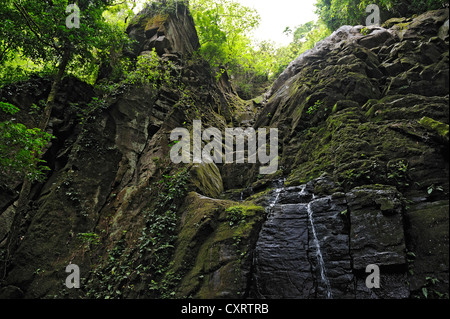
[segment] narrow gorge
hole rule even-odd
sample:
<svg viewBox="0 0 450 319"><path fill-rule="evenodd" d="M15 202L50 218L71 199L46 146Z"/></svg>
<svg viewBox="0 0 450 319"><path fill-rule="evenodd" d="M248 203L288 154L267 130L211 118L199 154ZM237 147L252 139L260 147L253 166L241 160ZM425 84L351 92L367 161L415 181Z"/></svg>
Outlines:
<svg viewBox="0 0 450 319"><path fill-rule="evenodd" d="M449 298L449 8L411 17L387 20L382 26L344 26L293 61L262 96L246 101L237 95L226 72L217 78L207 63L195 53L200 45L190 10L181 4L163 17L148 6L131 21L126 33L136 41L132 49L122 53L133 59L157 54L161 69L172 79L154 84L122 84L101 97L93 87L70 76L65 77L55 101L50 125L55 138L44 157L51 169L43 183L34 183L25 212L15 213L22 181L12 181L0 190L0 298L177 299L382 299ZM169 154L173 143L169 133L180 127L193 131L193 120L201 120L204 128L214 127L224 132L226 127L278 128L278 172L261 176L258 164L214 163L172 164ZM51 85L49 79L37 78L0 88L0 100L22 106L18 118L32 128L38 117L30 108L48 95ZM81 276L80 289L68 289L65 285L68 264L78 264ZM380 268L380 288L368 288L366 267L373 264ZM106 66L102 76L112 76Z"/></svg>

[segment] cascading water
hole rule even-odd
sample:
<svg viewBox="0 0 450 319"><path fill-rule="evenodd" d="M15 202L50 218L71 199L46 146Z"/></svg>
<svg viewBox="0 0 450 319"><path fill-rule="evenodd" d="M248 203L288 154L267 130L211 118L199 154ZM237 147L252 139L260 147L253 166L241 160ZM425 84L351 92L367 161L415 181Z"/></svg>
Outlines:
<svg viewBox="0 0 450 319"><path fill-rule="evenodd" d="M269 203L269 211L277 204L280 194L282 190L282 188L277 188L275 191L275 196L273 200Z"/></svg>
<svg viewBox="0 0 450 319"><path fill-rule="evenodd" d="M322 281L325 285L327 294L327 298L330 299L332 298L332 295L330 283L327 277L327 274L325 265L321 251L320 245L315 228L313 216L313 211L311 207L311 205L313 202L315 198L314 194L313 196L313 201L309 202L307 205L308 218L311 226L311 230L313 235L313 241L315 245L317 261L320 268L320 272Z"/></svg>
<svg viewBox="0 0 450 319"><path fill-rule="evenodd" d="M274 192L275 195L269 200L268 204L268 208L266 208L266 212L269 216L271 213L273 208L277 203L281 192L283 188L284 182L286 180L282 179L284 180L278 181L277 185L281 182L281 187L277 187ZM259 286L259 281L255 279L255 287L254 289L257 297L260 298L265 296L260 292L262 290ZM258 254L255 254L254 257L253 263L257 268L259 263L258 258Z"/></svg>
<svg viewBox="0 0 450 319"><path fill-rule="evenodd" d="M328 277L315 223L313 210L318 206L323 208L328 201L323 198L315 198L309 185L305 185L293 187L284 187L284 182L278 185L270 194L267 204L267 219L263 226L256 244L255 253L253 261L253 284L250 295L256 298L332 298L331 286ZM311 264L316 264L321 273L311 272Z"/></svg>

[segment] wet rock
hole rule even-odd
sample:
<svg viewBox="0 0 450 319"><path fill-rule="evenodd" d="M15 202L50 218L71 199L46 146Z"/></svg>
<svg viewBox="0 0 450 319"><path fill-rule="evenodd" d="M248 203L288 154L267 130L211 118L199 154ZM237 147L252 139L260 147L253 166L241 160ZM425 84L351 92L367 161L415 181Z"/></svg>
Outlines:
<svg viewBox="0 0 450 319"><path fill-rule="evenodd" d="M415 296L423 297L422 288L427 287L432 283L427 282L427 277L431 277L438 280L432 285L434 290L440 293L448 291L449 261L449 237L448 233L449 219L449 203L448 199L437 200L429 202L423 202L412 205L408 210L407 214L410 225L407 235L411 236L411 241L409 249L415 253L409 255L409 268L413 274L410 278L411 290ZM430 298L438 298L439 296L430 291Z"/></svg>
<svg viewBox="0 0 450 319"><path fill-rule="evenodd" d="M255 251L254 264L255 262L254 285L251 295L258 298L305 298L314 292L314 277L310 270L311 266L308 255L308 222L306 205L285 204L287 205L275 206L268 217L259 236Z"/></svg>
<svg viewBox="0 0 450 319"><path fill-rule="evenodd" d="M306 184L299 187L290 187L277 189L272 198L267 219L263 226L256 245L254 261L254 272L250 296L261 298L351 298L354 293L352 289L353 281L348 243L348 235L345 231L345 220L340 216L345 204L341 197L337 196L334 202L330 197L326 197L314 199Z"/></svg>
<svg viewBox="0 0 450 319"><path fill-rule="evenodd" d="M360 187L349 192L346 196L351 218L350 246L354 269L359 270L365 270L368 265L372 264L376 264L380 266L388 266L392 265L401 266L405 266L406 262L405 250L406 251L402 212L403 208L403 204L397 191L393 188L376 187L372 188Z"/></svg>

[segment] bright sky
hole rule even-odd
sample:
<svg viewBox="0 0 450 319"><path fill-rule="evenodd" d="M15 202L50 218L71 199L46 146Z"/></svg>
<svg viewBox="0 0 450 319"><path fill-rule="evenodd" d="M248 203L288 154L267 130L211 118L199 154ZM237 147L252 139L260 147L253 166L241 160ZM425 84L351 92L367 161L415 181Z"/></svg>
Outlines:
<svg viewBox="0 0 450 319"><path fill-rule="evenodd" d="M288 25L292 29L297 26L313 20L317 20L317 15L314 13L316 0L237 0L243 5L254 8L257 10L261 17L260 27L254 32L255 39L264 40L270 40L282 45L287 45L292 41L292 37L288 37L282 33Z"/></svg>

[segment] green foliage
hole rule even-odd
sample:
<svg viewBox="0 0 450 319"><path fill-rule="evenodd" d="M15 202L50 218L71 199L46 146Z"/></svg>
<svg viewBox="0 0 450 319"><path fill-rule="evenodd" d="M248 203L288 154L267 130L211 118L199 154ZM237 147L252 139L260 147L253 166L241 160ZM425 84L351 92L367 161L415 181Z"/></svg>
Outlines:
<svg viewBox="0 0 450 319"><path fill-rule="evenodd" d="M245 99L250 99L259 93L256 88L265 84L269 78L274 76L277 62L275 45L266 41L255 43L251 38L251 32L260 24L260 17L256 10L245 6L234 0L191 0L190 4L191 12L194 19L201 46L199 53L216 71L218 79L226 69L233 79L238 91Z"/></svg>
<svg viewBox="0 0 450 319"><path fill-rule="evenodd" d="M36 75L40 77L46 77L54 75L54 68L50 65L37 64L25 58L18 52L14 52L9 55L9 59L5 59L3 62L3 67L0 62L0 67L4 68L0 74L0 87L9 84L28 80L31 76Z"/></svg>
<svg viewBox="0 0 450 319"><path fill-rule="evenodd" d="M307 114L311 115L317 112L324 104L324 102L320 100L318 100L313 104L315 105L310 106L306 112Z"/></svg>
<svg viewBox="0 0 450 319"><path fill-rule="evenodd" d="M246 47L243 55L240 59L239 64L234 65L229 71L233 77L235 85L239 94L245 99L250 99L261 94L261 88L264 89L274 77L278 75L278 71L277 48L275 44L269 41L263 41L259 42L250 42Z"/></svg>
<svg viewBox="0 0 450 319"><path fill-rule="evenodd" d="M437 186L434 184L433 184L427 188L427 191L428 195L434 194L433 193L438 191L439 192L443 192L444 190L442 186Z"/></svg>
<svg viewBox="0 0 450 319"><path fill-rule="evenodd" d="M38 163L44 163L44 161L39 159L42 154L42 150L47 146L52 137L51 135L36 128L28 128L24 125L16 122L14 118L0 122L0 180L5 183L20 179L25 177L32 181L40 180L45 176L45 172L50 169L43 165L35 165ZM8 103L0 102L0 111L9 115L13 115L20 111L18 107Z"/></svg>
<svg viewBox="0 0 450 319"><path fill-rule="evenodd" d="M100 243L100 237L98 234L94 233L78 233L77 236L78 240L79 238L83 244L87 246L95 245L99 245Z"/></svg>
<svg viewBox="0 0 450 319"><path fill-rule="evenodd" d="M229 225L232 226L237 225L245 221L245 219L244 208L240 206L234 206L232 207L231 207L226 210L227 216L227 220L229 221Z"/></svg>
<svg viewBox="0 0 450 319"><path fill-rule="evenodd" d="M128 39L123 31L123 27L106 19L103 14L110 6L119 1L107 0L77 1L81 14L79 28L68 28L65 21L70 13L66 13L67 1L63 0L44 1L32 0L5 0L0 9L0 19L2 23L0 27L0 66L4 66L9 70L19 70L16 64L30 61L34 63L31 69L21 67L22 73L26 73L33 69L40 71L48 69L52 69L62 61L64 54L70 53L70 60L67 71L90 83L94 83L100 62L108 59L110 55L127 43Z"/></svg>
<svg viewBox="0 0 450 319"><path fill-rule="evenodd" d="M448 0L399 0L326 0L318 0L316 4L316 12L327 27L332 30L336 30L343 25L364 25L366 18L370 13L366 13L366 7L370 4L377 4L383 12L384 18L399 17L406 17L447 6L448 8Z"/></svg>
<svg viewBox="0 0 450 319"><path fill-rule="evenodd" d="M145 225L138 239L131 245L123 238L119 240L113 248L109 250L106 262L102 265L95 266L87 283L88 287L87 298L119 299L130 293L135 286L144 282L147 287L145 297L158 298L170 298L174 296L174 287L181 278L176 274L170 272L171 261L177 236L177 226L180 215L178 211L180 204L186 193L189 176L187 169L183 169L172 175L163 175L155 185L157 194L155 199L150 202L149 207L143 211ZM86 240L97 240L94 234L85 234L81 236Z"/></svg>
<svg viewBox="0 0 450 319"><path fill-rule="evenodd" d="M253 9L243 6L239 2L232 0L190 0L191 10L196 26L201 46L200 53L204 57L209 61L211 65L217 68L222 65L232 67L239 63L240 58L247 53L247 48L250 43L248 33L258 26L260 18L257 12Z"/></svg>
<svg viewBox="0 0 450 319"><path fill-rule="evenodd" d="M159 85L166 85L170 86L172 82L170 70L171 63L169 62L162 63L159 58L154 48L149 54L139 56L136 65L135 70L131 71L127 76L125 82L133 85L138 84L149 85L156 89Z"/></svg>
<svg viewBox="0 0 450 319"><path fill-rule="evenodd" d="M419 296L419 298L432 299L449 299L449 295L448 291L444 292L440 292L437 286L440 282L439 278L428 276L425 279L426 283L422 286L421 291L422 296Z"/></svg>
<svg viewBox="0 0 450 319"><path fill-rule="evenodd" d="M173 273L169 272L171 257L174 251L174 247L177 237L177 226L179 215L177 212L181 201L187 193L187 183L189 179L189 175L188 170L184 169L173 175L163 175L162 179L158 182L160 190L153 209L144 212L147 223L143 230L139 240L140 244L139 249L139 260L141 260L147 255L151 256L150 270L153 278L149 287L150 291L161 298L168 298L173 297L173 293L172 289L176 282L181 279Z"/></svg>
<svg viewBox="0 0 450 319"><path fill-rule="evenodd" d="M1 110L6 113L10 115L13 115L19 112L19 108L9 103L4 102L0 102L0 110Z"/></svg>
<svg viewBox="0 0 450 319"><path fill-rule="evenodd" d="M370 31L369 30L367 27L363 27L360 32L362 35L368 35Z"/></svg>
<svg viewBox="0 0 450 319"><path fill-rule="evenodd" d="M387 176L388 180L392 181L395 185L400 187L409 186L408 165L407 161L402 160L394 162L388 164L388 174Z"/></svg>
<svg viewBox="0 0 450 319"><path fill-rule="evenodd" d="M233 227L241 225L245 225L248 217L253 215L256 212L262 211L262 207L253 205L239 205L237 206L232 206L226 209L226 218L229 223L230 227Z"/></svg>
<svg viewBox="0 0 450 319"><path fill-rule="evenodd" d="M286 68L288 64L300 54L313 47L318 42L331 33L325 25L309 22L299 26L293 32L287 28L286 34L292 33L293 41L288 47L278 47L273 43L268 41L256 42L251 39L251 32L259 25L260 17L255 10L242 5L233 0L191 0L191 11L195 22L201 45L200 54L217 70L217 77L221 76L220 69L225 68L231 76L239 94L246 99L250 99L260 94L264 88Z"/></svg>

